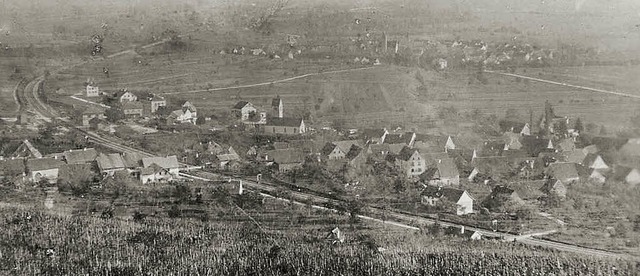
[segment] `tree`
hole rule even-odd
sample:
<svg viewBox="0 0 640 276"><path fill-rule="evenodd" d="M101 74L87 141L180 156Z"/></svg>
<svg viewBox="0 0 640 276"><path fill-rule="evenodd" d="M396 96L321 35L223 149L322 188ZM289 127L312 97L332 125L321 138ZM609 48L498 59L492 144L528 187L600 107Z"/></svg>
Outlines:
<svg viewBox="0 0 640 276"><path fill-rule="evenodd" d="M205 124L206 121L204 116L199 116L196 120L196 125L201 125Z"/></svg>
<svg viewBox="0 0 640 276"><path fill-rule="evenodd" d="M114 123L124 119L124 112L121 107L117 105L113 105L113 106L105 111L105 116L107 120L108 121Z"/></svg>
<svg viewBox="0 0 640 276"><path fill-rule="evenodd" d="M574 129L576 132L581 133L584 129L584 127L582 123L580 118L577 118L576 123L575 121Z"/></svg>

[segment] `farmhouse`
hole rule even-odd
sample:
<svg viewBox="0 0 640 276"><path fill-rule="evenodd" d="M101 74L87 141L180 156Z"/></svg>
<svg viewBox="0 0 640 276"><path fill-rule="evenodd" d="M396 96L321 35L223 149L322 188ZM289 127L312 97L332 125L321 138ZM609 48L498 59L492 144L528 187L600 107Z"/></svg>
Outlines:
<svg viewBox="0 0 640 276"><path fill-rule="evenodd" d="M37 158L42 158L43 156L38 149L33 146L30 141L29 141L25 139L11 155L11 157L16 157L16 158L20 157Z"/></svg>
<svg viewBox="0 0 640 276"><path fill-rule="evenodd" d="M496 185L492 190L491 194L485 198L481 205L491 211L498 211L502 210L507 206L515 206L524 204L524 202L515 190L501 185Z"/></svg>
<svg viewBox="0 0 640 276"><path fill-rule="evenodd" d="M102 120L103 120L107 117L104 114L105 110L94 106L91 106L82 111L81 116L81 120L82 126L88 126L90 125L90 121L95 118Z"/></svg>
<svg viewBox="0 0 640 276"><path fill-rule="evenodd" d="M85 87L86 96L89 97L96 97L100 96L100 92L99 87L95 85L92 83L87 83Z"/></svg>
<svg viewBox="0 0 640 276"><path fill-rule="evenodd" d="M477 157L472 160L472 164L473 169L469 176L468 175L468 180L471 182L483 181L491 179L499 179L503 178L507 174L508 174L511 168L510 165L510 160L506 157L492 156L494 157Z"/></svg>
<svg viewBox="0 0 640 276"><path fill-rule="evenodd" d="M166 170L174 176L177 176L179 172L179 164L177 158L174 154L173 156L163 157L152 157L142 158L142 162L143 168L149 168L153 164L155 164Z"/></svg>
<svg viewBox="0 0 640 276"><path fill-rule="evenodd" d="M421 151L430 152L447 152L450 150L455 150L456 146L455 139L451 136L437 136L420 134L416 134L413 147L420 149Z"/></svg>
<svg viewBox="0 0 640 276"><path fill-rule="evenodd" d="M567 188L562 182L562 181L554 179L547 179L547 180L540 190L544 193L548 195L554 195L562 199L566 198Z"/></svg>
<svg viewBox="0 0 640 276"><path fill-rule="evenodd" d="M143 105L141 102L133 101L124 101L122 105L122 108L124 116L128 118L133 117L133 118L138 117L142 117L144 113L143 114L144 110Z"/></svg>
<svg viewBox="0 0 640 276"><path fill-rule="evenodd" d="M614 169L614 178L618 181L622 181L626 183L630 186L634 187L640 184L640 169L632 167L620 165L616 165Z"/></svg>
<svg viewBox="0 0 640 276"><path fill-rule="evenodd" d="M583 162L583 165L595 170L604 171L608 171L610 168L602 158L600 155L594 154L588 154L585 158Z"/></svg>
<svg viewBox="0 0 640 276"><path fill-rule="evenodd" d="M584 164L583 162L587 156L587 155L583 149L577 149L570 151L566 151L561 154L564 156L564 161L567 162L579 164Z"/></svg>
<svg viewBox="0 0 640 276"><path fill-rule="evenodd" d="M438 162L435 166L431 166L427 167L426 171L420 176L421 180L427 181L431 185L441 186L444 185L459 185L459 172L456 165L453 160L454 159L446 158L444 159L438 160Z"/></svg>
<svg viewBox="0 0 640 276"><path fill-rule="evenodd" d="M580 176L578 171L577 164L573 163L563 162L557 162L551 164L547 169L546 174L550 177L559 180L564 183L569 183L576 182L580 181Z"/></svg>
<svg viewBox="0 0 640 276"><path fill-rule="evenodd" d="M337 160L345 158L346 154L346 152L342 150L339 146L333 143L328 142L323 148L321 152L321 154L325 159L330 160Z"/></svg>
<svg viewBox="0 0 640 276"><path fill-rule="evenodd" d="M453 188L446 187L426 186L421 195L421 203L427 205L432 206L436 206L439 202L443 201L447 201L456 205L455 209L456 215L463 215L473 213L473 207L474 199L467 191ZM446 210L449 211L454 211L452 210Z"/></svg>
<svg viewBox="0 0 640 276"><path fill-rule="evenodd" d="M120 103L131 102L136 102L138 99L138 97L134 94L125 90L120 90L122 91L119 91L114 94L114 98L116 98Z"/></svg>
<svg viewBox="0 0 640 276"><path fill-rule="evenodd" d="M306 132L306 126L302 118L268 118L266 123L264 127L264 132L268 134L281 134L290 135L301 134Z"/></svg>
<svg viewBox="0 0 640 276"><path fill-rule="evenodd" d="M387 134L386 138L384 139L384 143L387 144L395 145L396 144L411 147L413 147L414 143L415 143L416 135L414 132L407 132L405 133L396 134L396 133L391 134Z"/></svg>
<svg viewBox="0 0 640 276"><path fill-rule="evenodd" d="M125 169L124 161L121 155L116 153L111 154L99 154L96 159L97 163L100 173L104 176L113 176L116 171L121 171Z"/></svg>
<svg viewBox="0 0 640 276"><path fill-rule="evenodd" d="M389 133L386 129L382 128L384 129L364 129L362 133L362 139L364 140L365 144L383 144L385 140L385 139Z"/></svg>
<svg viewBox="0 0 640 276"><path fill-rule="evenodd" d="M25 176L25 159L21 158L14 158L10 159L0 159L0 180L5 179L9 180L13 180L19 176Z"/></svg>
<svg viewBox="0 0 640 276"><path fill-rule="evenodd" d="M607 178L606 177L603 173L597 170L592 169L589 175L588 180L593 183L598 184L603 184L605 183Z"/></svg>
<svg viewBox="0 0 640 276"><path fill-rule="evenodd" d="M408 177L415 177L420 175L424 173L426 165L422 157L417 149L413 149L406 146L400 151L395 161L396 165L402 173Z"/></svg>
<svg viewBox="0 0 640 276"><path fill-rule="evenodd" d="M265 160L272 161L277 165L280 172L284 172L292 170L301 167L305 159L305 155L300 149L294 148L288 148L290 149L275 150L267 151L265 156Z"/></svg>
<svg viewBox="0 0 640 276"><path fill-rule="evenodd" d="M150 112L153 114L155 114L161 106L162 107L163 107L167 105L167 103L165 99L163 97L154 95L150 98L149 103L150 101Z"/></svg>
<svg viewBox="0 0 640 276"><path fill-rule="evenodd" d="M159 183L166 182L170 181L174 179L174 175L167 169L160 166L155 163L153 163L147 167L140 169L140 179L142 184Z"/></svg>
<svg viewBox="0 0 640 276"><path fill-rule="evenodd" d="M232 113L242 121L248 121L250 117L255 115L256 113L257 115L257 110L254 106L254 105L249 102L245 101L239 101L232 109Z"/></svg>
<svg viewBox="0 0 640 276"><path fill-rule="evenodd" d="M94 162L98 156L98 152L93 148L83 148L85 149L74 150L70 150L63 152L63 157L66 163L71 165L76 164L85 164Z"/></svg>
<svg viewBox="0 0 640 276"><path fill-rule="evenodd" d="M36 159L28 159L26 163L26 167L29 174L28 176L30 181L34 182L47 181L50 183L56 183L58 179L59 169L65 164L61 161L53 158L40 158Z"/></svg>

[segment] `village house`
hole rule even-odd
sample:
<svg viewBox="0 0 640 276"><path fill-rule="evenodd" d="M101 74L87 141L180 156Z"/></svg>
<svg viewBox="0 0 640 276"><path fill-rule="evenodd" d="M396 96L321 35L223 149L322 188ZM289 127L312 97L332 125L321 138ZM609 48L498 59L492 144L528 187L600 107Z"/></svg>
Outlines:
<svg viewBox="0 0 640 276"><path fill-rule="evenodd" d="M235 163L239 162L241 159L239 155L237 153L233 148L234 147L229 147L228 149L218 153L216 156L218 162L219 168L219 169L224 170L228 170L230 169L232 164Z"/></svg>
<svg viewBox="0 0 640 276"><path fill-rule="evenodd" d="M99 170L103 177L108 176L113 176L116 171L120 171L125 170L125 166L124 161L121 155L116 153L110 154L104 154L100 153L96 159Z"/></svg>
<svg viewBox="0 0 640 276"><path fill-rule="evenodd" d="M562 140L558 143L556 143L557 150L561 152L570 152L576 150L576 148L575 141L572 139L574 138L567 138Z"/></svg>
<svg viewBox="0 0 640 276"><path fill-rule="evenodd" d="M640 185L640 169L628 166L618 165L617 164L614 168L614 176L615 180L623 182L627 184L631 187L636 187L639 183Z"/></svg>
<svg viewBox="0 0 640 276"><path fill-rule="evenodd" d="M396 158L395 163L401 173L405 175L410 178L412 177L416 177L424 173L426 165L422 157L417 149L413 149L405 146L400 152Z"/></svg>
<svg viewBox="0 0 640 276"><path fill-rule="evenodd" d="M28 176L29 180L36 183L42 181L47 181L50 183L56 183L58 179L59 169L65 164L61 161L53 158L39 158L37 159L28 159L26 163L26 168L29 173Z"/></svg>
<svg viewBox="0 0 640 276"><path fill-rule="evenodd" d="M306 126L304 120L301 118L268 118L266 123L264 127L264 133L269 134L276 134L293 135L306 133Z"/></svg>
<svg viewBox="0 0 640 276"><path fill-rule="evenodd" d="M159 165L153 163L145 168L140 169L140 179L143 184L160 183L172 181L177 175L172 174L169 169L164 168Z"/></svg>
<svg viewBox="0 0 640 276"><path fill-rule="evenodd" d="M131 173L138 168L142 167L142 158L143 158L139 153L129 152L127 153L123 153L121 154L124 166L127 170Z"/></svg>
<svg viewBox="0 0 640 276"><path fill-rule="evenodd" d="M600 155L594 154L588 154L585 158L583 162L583 165L594 170L597 170L603 172L609 171L610 168L603 159Z"/></svg>
<svg viewBox="0 0 640 276"><path fill-rule="evenodd" d="M86 84L85 88L86 96L89 97L98 97L100 96L100 92L99 87L91 82L91 83Z"/></svg>
<svg viewBox="0 0 640 276"><path fill-rule="evenodd" d="M271 116L273 117L282 118L284 117L284 110L283 101L279 96L273 99L271 104L272 112Z"/></svg>
<svg viewBox="0 0 640 276"><path fill-rule="evenodd" d="M605 174L599 170L591 169L589 174L588 179L591 183L599 184L603 184L606 182L607 178Z"/></svg>
<svg viewBox="0 0 640 276"><path fill-rule="evenodd" d="M430 135L416 134L413 147L425 152L447 152L450 150L455 150L457 146L456 147L455 139L451 136L436 136Z"/></svg>
<svg viewBox="0 0 640 276"><path fill-rule="evenodd" d="M385 144L396 145L396 144L411 147L413 147L414 143L415 143L416 135L414 132L408 132L404 133L398 133L400 134L395 133L389 134L385 137L384 142Z"/></svg>
<svg viewBox="0 0 640 276"><path fill-rule="evenodd" d="M85 164L94 162L98 156L98 152L93 148L83 148L85 149L72 150L64 151L62 154L64 161L68 164L74 165L75 164Z"/></svg>
<svg viewBox="0 0 640 276"><path fill-rule="evenodd" d="M18 177L22 177L26 176L25 162L25 158L16 158L6 159L0 158L0 180L4 180L13 181Z"/></svg>
<svg viewBox="0 0 640 276"><path fill-rule="evenodd" d="M142 103L141 102L133 101L124 101L122 104L122 108L124 116L127 118L133 118L142 117L144 113L144 108Z"/></svg>
<svg viewBox="0 0 640 276"><path fill-rule="evenodd" d="M275 150L271 150L266 152L264 159L277 165L279 172L285 172L293 170L297 168L301 168L305 160L305 156L303 151L299 149L295 148L288 148L290 149Z"/></svg>
<svg viewBox="0 0 640 276"><path fill-rule="evenodd" d="M180 123L191 123L195 124L197 119L197 110L195 106L188 101L186 101L181 105L181 109L175 110L169 115L169 119L175 122Z"/></svg>
<svg viewBox="0 0 640 276"><path fill-rule="evenodd" d="M530 136L531 134L531 128L529 124L530 123L525 123L510 121L500 121L499 124L500 127L502 132L512 134L516 134L522 136Z"/></svg>
<svg viewBox="0 0 640 276"><path fill-rule="evenodd" d="M521 142L520 141L520 135L514 133L508 132L504 134L505 139L505 143L504 150L506 151L521 150L523 146Z"/></svg>
<svg viewBox="0 0 640 276"><path fill-rule="evenodd" d="M427 167L424 173L420 175L420 179L427 182L428 184L438 186L442 186L459 185L459 172L455 163L453 159L449 158L439 159L435 165L427 166Z"/></svg>
<svg viewBox="0 0 640 276"><path fill-rule="evenodd" d="M446 187L432 186L429 185L425 187L421 194L421 200L422 204L430 206L436 206L439 202L443 201L447 201L456 205L455 210L456 215L463 215L470 214L474 212L473 207L474 199L468 192L464 190ZM455 211L453 210L446 210L449 211Z"/></svg>
<svg viewBox="0 0 640 276"><path fill-rule="evenodd" d="M95 106L90 106L85 109L81 114L81 120L82 126L86 126L85 127L90 125L90 121L95 118L98 119L102 120L106 119L106 117L104 113L106 111L102 108L99 108Z"/></svg>
<svg viewBox="0 0 640 276"><path fill-rule="evenodd" d="M15 157L16 158L20 157L33 158L42 158L43 156L39 150L33 146L31 142L25 139L22 142L11 155L11 157Z"/></svg>
<svg viewBox="0 0 640 276"><path fill-rule="evenodd" d="M524 150L526 150L529 155L533 157L536 157L540 155L540 153L547 152L555 152L555 148L553 143L550 139L546 139L535 136L524 136L520 139Z"/></svg>
<svg viewBox="0 0 640 276"><path fill-rule="evenodd" d="M150 98L149 103L150 101L150 113L155 114L161 106L162 107L163 107L167 105L167 104L166 100L162 97L160 96L154 95Z"/></svg>
<svg viewBox="0 0 640 276"><path fill-rule="evenodd" d="M346 158L348 163L351 168L355 168L357 169L363 167L367 160L367 158L366 154L363 148L359 146L354 144L347 153L345 157Z"/></svg>
<svg viewBox="0 0 640 276"><path fill-rule="evenodd" d="M558 197L561 199L565 199L566 197L567 192L567 188L563 183L562 181L555 179L551 178L546 180L545 184L542 186L541 191L547 195L553 195Z"/></svg>
<svg viewBox="0 0 640 276"><path fill-rule="evenodd" d="M122 90L115 93L114 94L114 98L118 100L118 102L123 103L130 102L134 102L138 101L138 97L134 94L130 92L125 90Z"/></svg>
<svg viewBox="0 0 640 276"><path fill-rule="evenodd" d="M524 201L518 194L515 190L501 185L494 186L490 195L486 197L483 201L481 205L491 211L503 211L506 207L523 205Z"/></svg>
<svg viewBox="0 0 640 276"><path fill-rule="evenodd" d="M631 163L633 163L640 164L640 138L635 138L633 139L629 139L618 151L623 158L627 161Z"/></svg>
<svg viewBox="0 0 640 276"><path fill-rule="evenodd" d="M174 156L162 157L152 157L142 158L142 162L143 168L149 168L153 164L159 166L164 169L175 178L177 178L179 171L180 166L178 161L177 156L173 155ZM161 172L154 169L153 174ZM149 172L151 171L146 171Z"/></svg>
<svg viewBox="0 0 640 276"><path fill-rule="evenodd" d="M360 145L359 141L355 140L346 140L342 141L337 141L326 143L321 152L324 159L330 160L334 160L341 159L345 158L347 154L353 145L359 146Z"/></svg>
<svg viewBox="0 0 640 276"><path fill-rule="evenodd" d="M471 165L473 169L468 177L469 182L478 182L496 180L505 178L509 173L511 169L510 161L507 157L495 156L489 157L476 157L472 159Z"/></svg>
<svg viewBox="0 0 640 276"><path fill-rule="evenodd" d="M562 162L556 162L549 165L547 169L546 175L552 178L559 180L563 183L567 184L580 181L580 175L578 169L578 165L574 163Z"/></svg>
<svg viewBox="0 0 640 276"><path fill-rule="evenodd" d="M385 139L389 133L386 129L382 128L384 129L364 129L362 133L362 140L363 140L365 144L383 144L385 140Z"/></svg>
<svg viewBox="0 0 640 276"><path fill-rule="evenodd" d="M584 165L585 158L587 157L587 153L585 153L585 150L581 149L573 149L575 150L562 152L564 159L565 162L575 163L577 164Z"/></svg>
<svg viewBox="0 0 640 276"><path fill-rule="evenodd" d="M239 101L232 109L232 114L233 114L242 121L248 121L251 116L255 116L257 114L257 110L252 103L245 101Z"/></svg>

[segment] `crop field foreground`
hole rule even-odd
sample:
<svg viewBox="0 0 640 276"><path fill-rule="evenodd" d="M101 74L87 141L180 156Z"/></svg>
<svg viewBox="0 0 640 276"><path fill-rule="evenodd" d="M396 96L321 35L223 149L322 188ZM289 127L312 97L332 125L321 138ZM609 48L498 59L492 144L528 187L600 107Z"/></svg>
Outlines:
<svg viewBox="0 0 640 276"><path fill-rule="evenodd" d="M30 208L19 208L3 205L0 210L0 273L10 275L333 275L345 275L616 275L633 275L638 272L635 263L608 259L598 259L533 248L523 245L493 241L467 241L463 239L433 235L363 224L352 226L341 223L334 224L312 219L304 223L287 221L282 214L285 207L263 212L249 211L262 228L257 227L247 219L230 219L237 212L230 209L219 214L219 219L198 220L183 218L148 217L141 222L117 217L106 219L88 215L61 216ZM330 228L339 224L346 238L344 243L333 245L325 238ZM284 227L291 223L297 223L299 227ZM300 210L297 216L308 211Z"/></svg>

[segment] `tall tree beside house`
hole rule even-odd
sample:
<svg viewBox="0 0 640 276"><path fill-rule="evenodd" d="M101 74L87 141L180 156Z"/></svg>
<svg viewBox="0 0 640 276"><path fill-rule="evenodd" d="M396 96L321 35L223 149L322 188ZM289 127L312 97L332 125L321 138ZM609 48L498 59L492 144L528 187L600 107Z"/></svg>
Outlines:
<svg viewBox="0 0 640 276"><path fill-rule="evenodd" d="M562 120L555 124L554 130L556 135L561 137L565 137L568 132L568 127L566 123L566 121Z"/></svg>
<svg viewBox="0 0 640 276"><path fill-rule="evenodd" d="M575 121L574 129L576 132L581 133L584 129L584 127L582 123L580 118L577 118L576 123Z"/></svg>
<svg viewBox="0 0 640 276"><path fill-rule="evenodd" d="M105 116L107 120L108 121L114 123L124 119L124 112L121 107L120 105L113 105L113 106L105 111Z"/></svg>

